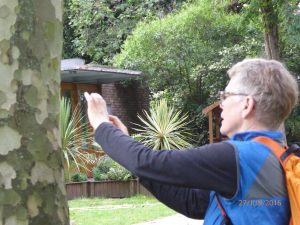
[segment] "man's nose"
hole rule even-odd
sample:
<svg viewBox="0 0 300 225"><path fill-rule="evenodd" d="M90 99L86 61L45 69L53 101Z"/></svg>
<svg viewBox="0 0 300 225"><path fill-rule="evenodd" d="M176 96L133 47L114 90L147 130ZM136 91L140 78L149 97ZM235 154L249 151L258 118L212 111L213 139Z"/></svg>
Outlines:
<svg viewBox="0 0 300 225"><path fill-rule="evenodd" d="M223 105L221 100L219 103L219 107L223 110Z"/></svg>

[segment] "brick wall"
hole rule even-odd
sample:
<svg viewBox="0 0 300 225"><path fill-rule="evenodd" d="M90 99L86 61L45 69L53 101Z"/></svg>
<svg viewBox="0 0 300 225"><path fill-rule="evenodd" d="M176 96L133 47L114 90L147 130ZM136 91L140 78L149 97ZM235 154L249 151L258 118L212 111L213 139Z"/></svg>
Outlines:
<svg viewBox="0 0 300 225"><path fill-rule="evenodd" d="M106 84L102 84L101 88L101 92L103 97L106 101L109 110L111 114L119 117L129 129L132 127L132 122L136 123L138 122L137 117L137 113L141 114L142 110L149 108L149 92L148 88L139 81L132 81L130 84L125 86L119 83Z"/></svg>

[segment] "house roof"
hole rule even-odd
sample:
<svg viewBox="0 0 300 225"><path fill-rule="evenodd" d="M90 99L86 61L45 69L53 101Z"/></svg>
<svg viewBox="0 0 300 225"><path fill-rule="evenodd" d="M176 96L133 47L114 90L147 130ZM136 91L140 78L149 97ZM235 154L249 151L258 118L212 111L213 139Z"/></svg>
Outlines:
<svg viewBox="0 0 300 225"><path fill-rule="evenodd" d="M65 59L61 61L61 78L62 82L79 83L88 83L92 84L103 83L112 83L118 81L126 80L132 78L140 77L143 75L141 71L128 70L94 64L85 64L85 61L82 59L76 58L74 59Z"/></svg>

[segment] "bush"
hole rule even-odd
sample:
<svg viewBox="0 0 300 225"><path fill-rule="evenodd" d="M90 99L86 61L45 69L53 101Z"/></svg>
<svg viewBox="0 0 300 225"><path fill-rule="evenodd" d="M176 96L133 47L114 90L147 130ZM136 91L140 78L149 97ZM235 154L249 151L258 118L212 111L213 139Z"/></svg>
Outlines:
<svg viewBox="0 0 300 225"><path fill-rule="evenodd" d="M97 163L97 167L95 169L99 170L97 171L104 174L107 173L112 166L113 165L113 161L110 157L106 156L102 156L104 157L101 157Z"/></svg>
<svg viewBox="0 0 300 225"><path fill-rule="evenodd" d="M300 135L300 106L298 105L296 105L296 106L289 117L286 121L285 124L285 128L287 140L288 144L290 145L294 143L298 143L299 145Z"/></svg>
<svg viewBox="0 0 300 225"><path fill-rule="evenodd" d="M103 156L98 162L96 167L93 170L93 177L95 181L112 180L128 180L134 178L134 177L129 171L119 164L107 156Z"/></svg>
<svg viewBox="0 0 300 225"><path fill-rule="evenodd" d="M93 177L95 181L99 181L108 180L108 177L106 173L102 173L96 168L94 168L93 171Z"/></svg>
<svg viewBox="0 0 300 225"><path fill-rule="evenodd" d="M74 182L78 182L87 181L88 179L86 174L80 173L76 173L71 176L71 181Z"/></svg>
<svg viewBox="0 0 300 225"><path fill-rule="evenodd" d="M216 5L213 1L203 0L198 0L193 4L189 4L181 10L168 16L151 21L141 22L127 39L122 47L122 52L113 59L116 66L129 69L135 69L143 71L151 92L155 95L159 93L163 92L163 97L180 110L188 113L188 120L194 122L189 125L194 129L196 137L194 145L202 144L208 140L206 133L207 126L207 119L202 114L201 110L212 103L216 100L216 94L225 87L228 79L226 72L233 64L247 57L255 57L260 56L263 51L262 35L251 22L246 26L240 26L243 20L241 16L237 14L232 14L225 11L223 3Z"/></svg>
<svg viewBox="0 0 300 225"><path fill-rule="evenodd" d="M108 179L111 180L120 180L124 181L129 180L134 178L130 171L129 171L119 164L115 162L113 162L113 165L109 170L107 174Z"/></svg>

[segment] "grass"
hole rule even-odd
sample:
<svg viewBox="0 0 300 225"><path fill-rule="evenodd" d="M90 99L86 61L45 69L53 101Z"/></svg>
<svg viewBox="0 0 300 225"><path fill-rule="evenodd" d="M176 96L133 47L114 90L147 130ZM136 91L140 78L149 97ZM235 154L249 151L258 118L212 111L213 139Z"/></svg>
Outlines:
<svg viewBox="0 0 300 225"><path fill-rule="evenodd" d="M106 199L102 198L84 199L78 199L69 201L70 215L70 219L76 223L76 225L129 225L143 222L148 221L167 216L175 214L175 212L153 198L142 196L135 196L135 197L120 199Z"/></svg>

